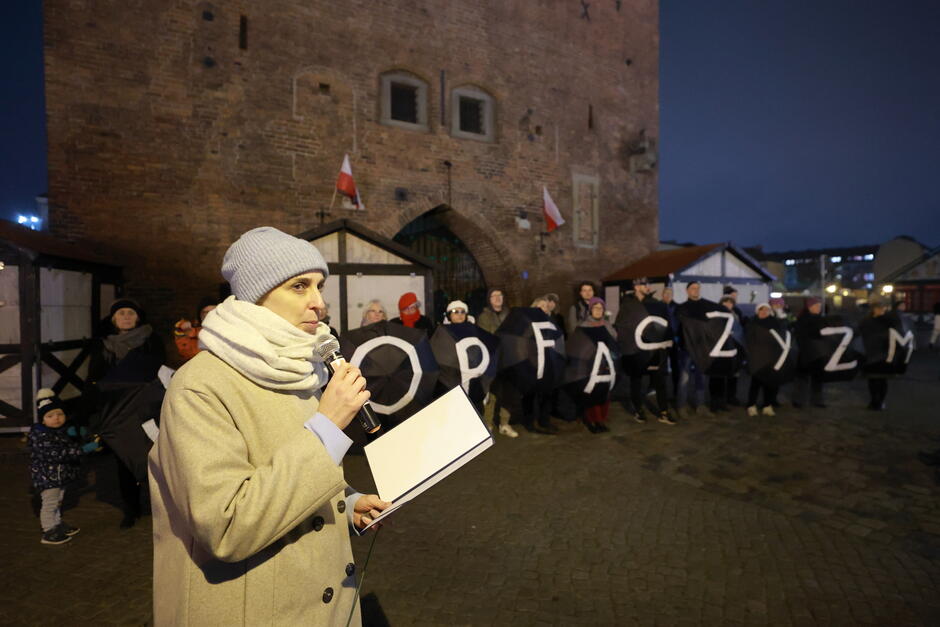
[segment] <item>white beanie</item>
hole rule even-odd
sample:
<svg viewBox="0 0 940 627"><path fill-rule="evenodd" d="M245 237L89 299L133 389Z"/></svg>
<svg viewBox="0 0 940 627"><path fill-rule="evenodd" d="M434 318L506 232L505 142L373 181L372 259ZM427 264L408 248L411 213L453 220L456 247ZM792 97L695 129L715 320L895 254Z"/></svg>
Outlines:
<svg viewBox="0 0 940 627"><path fill-rule="evenodd" d="M290 235L272 227L265 226L253 229L243 234L226 251L222 266L222 275L229 283L233 293L238 300L256 303L269 291L292 277L309 272L318 271L323 273L325 279L328 275L328 266L320 251L310 242Z"/></svg>
<svg viewBox="0 0 940 627"><path fill-rule="evenodd" d="M449 317L451 311L455 309L462 309L468 313L468 306L462 301L456 300L449 303L445 310L443 322L446 325L452 324ZM475 319L471 316L468 315L467 320L472 323L475 323Z"/></svg>

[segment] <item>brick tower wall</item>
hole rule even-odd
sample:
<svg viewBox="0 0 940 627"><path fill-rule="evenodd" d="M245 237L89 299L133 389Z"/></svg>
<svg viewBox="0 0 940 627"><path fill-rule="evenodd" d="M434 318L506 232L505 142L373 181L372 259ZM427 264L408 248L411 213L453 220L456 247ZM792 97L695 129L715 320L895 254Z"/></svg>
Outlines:
<svg viewBox="0 0 940 627"><path fill-rule="evenodd" d="M296 234L320 224L316 211L329 207L342 156L348 152L366 210L344 209L338 200L326 219L351 218L388 237L431 208L450 206L441 216L473 252L488 284L508 286L514 304L526 304L533 295L555 290L570 304L575 283L582 277L597 279L654 249L658 236L656 143L658 132L658 3L654 0L597 1L585 8L579 0L390 0L235 2L45 0L45 52L51 225L56 235L97 247L126 267L127 293L141 300L159 325L192 312L200 296L216 292L222 254L239 233L265 223ZM427 129L418 131L382 123L381 75L403 71L426 83ZM468 85L493 97L493 142L461 138L451 134L452 90ZM568 223L542 240L541 187L547 187Z"/></svg>

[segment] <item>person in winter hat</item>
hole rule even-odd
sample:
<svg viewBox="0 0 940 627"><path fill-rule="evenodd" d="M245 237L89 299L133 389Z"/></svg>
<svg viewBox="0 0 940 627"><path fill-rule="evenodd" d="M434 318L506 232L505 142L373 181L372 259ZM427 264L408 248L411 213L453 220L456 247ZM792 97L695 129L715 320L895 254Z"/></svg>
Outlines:
<svg viewBox="0 0 940 627"><path fill-rule="evenodd" d="M774 408L777 403L777 397L779 386L763 382L752 375L749 387L746 412L748 416L755 417L760 413L773 418L776 414ZM775 332L781 331L781 327L785 328L785 323L776 315L771 302L765 302L757 305L754 319L749 323L769 329ZM757 402L762 391L764 404L761 408Z"/></svg>
<svg viewBox="0 0 940 627"><path fill-rule="evenodd" d="M79 473L81 454L95 451L99 445L94 441L81 445L76 438L78 432L74 426L68 426L62 403L51 389L42 389L37 394L37 422L33 424L28 435L28 444L30 451L30 472L33 485L41 494L40 522L43 529L41 544L59 545L70 541L80 529L63 522L61 515L61 506L67 484L76 479Z"/></svg>
<svg viewBox="0 0 940 627"><path fill-rule="evenodd" d="M475 325L475 317L468 315L468 307L466 303L460 300L456 300L450 302L447 306L442 324L456 324L465 322L469 322Z"/></svg>
<svg viewBox="0 0 940 627"><path fill-rule="evenodd" d="M433 331L434 326L428 318L421 314L420 310L422 305L417 296L414 292L408 292L401 296L398 303L399 317L392 319L390 322L403 325L407 327L424 330L430 336Z"/></svg>
<svg viewBox="0 0 940 627"><path fill-rule="evenodd" d="M583 410L582 419L584 424L589 431L596 434L609 431L607 424L610 401L608 397L604 402L590 406L586 406ZM617 332L609 321L605 319L606 313L606 301L596 296L589 299L588 304L589 312L588 317L579 323L579 327L605 327L615 340L617 336Z"/></svg>
<svg viewBox="0 0 940 627"><path fill-rule="evenodd" d="M82 394L82 405L92 430L98 430L105 410L132 411L131 405L124 402L129 391L123 386L108 385L108 381L132 381L141 383L156 379L160 367L166 360L164 345L147 320L146 312L138 302L128 298L122 298L111 304L104 326L104 335L95 339L92 343L87 376ZM118 457L116 467L121 502L122 518L119 525L123 530L132 527L141 515L141 504L149 503L150 499L146 491L146 482L140 483L129 465Z"/></svg>
<svg viewBox="0 0 940 627"><path fill-rule="evenodd" d="M773 314L776 318L784 320L789 324L792 323L795 318L791 318L787 310L785 300L780 297L770 298L769 305L771 306Z"/></svg>
<svg viewBox="0 0 940 627"><path fill-rule="evenodd" d="M321 253L309 242L268 226L244 232L226 251L221 271L233 293L205 318L199 337L202 350L174 374L162 405L159 434L148 459L153 517L153 625L239 624L332 625L361 622L356 601L355 569L348 526L363 529L389 505L374 495L362 495L348 488L341 463L352 442L343 432L370 395L360 369L348 363L338 364L330 377L318 347L329 330L323 322L323 290L329 271Z"/></svg>

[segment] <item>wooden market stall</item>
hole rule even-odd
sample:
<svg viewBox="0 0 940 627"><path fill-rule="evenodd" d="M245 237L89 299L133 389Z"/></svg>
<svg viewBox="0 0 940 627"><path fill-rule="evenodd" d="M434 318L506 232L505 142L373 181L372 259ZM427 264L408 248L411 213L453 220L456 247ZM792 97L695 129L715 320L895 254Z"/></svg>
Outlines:
<svg viewBox="0 0 940 627"><path fill-rule="evenodd" d="M398 316L397 305L399 297L406 292L415 292L422 303L422 313L428 315L427 305L431 302L433 291L433 263L402 245L376 233L351 220L341 219L297 235L316 245L330 266L330 279L326 283L323 295L330 308L332 326L342 332L359 327L364 310L371 299L378 299L384 304L390 320Z"/></svg>
<svg viewBox="0 0 940 627"><path fill-rule="evenodd" d="M116 296L122 281L122 269L82 247L65 242L47 233L33 231L10 222L0 221L0 433L27 430L34 420L34 395L40 387L50 387L68 404L82 393L95 326L101 318L102 302L108 307Z"/></svg>
<svg viewBox="0 0 940 627"><path fill-rule="evenodd" d="M651 287L657 296L661 296L662 289L668 285L674 288L676 302L685 302L685 288L692 280L701 283L701 297L717 302L721 298L723 286L732 285L739 291L738 304L746 314L751 314L758 303L768 301L772 282L776 279L762 265L741 249L730 243L718 243L706 245L678 247L656 251L603 278L605 300L615 316L623 290L632 289L632 280L641 277L648 279Z"/></svg>

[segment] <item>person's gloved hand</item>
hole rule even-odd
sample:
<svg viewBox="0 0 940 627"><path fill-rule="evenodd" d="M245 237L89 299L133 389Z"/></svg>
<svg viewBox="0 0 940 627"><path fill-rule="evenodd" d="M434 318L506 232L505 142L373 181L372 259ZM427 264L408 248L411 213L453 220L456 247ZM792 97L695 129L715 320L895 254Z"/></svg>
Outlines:
<svg viewBox="0 0 940 627"><path fill-rule="evenodd" d="M96 451L101 450L100 437L96 435L93 440L81 446L82 453L88 454Z"/></svg>
<svg viewBox="0 0 940 627"><path fill-rule="evenodd" d="M70 426L69 426L66 432L68 436L72 437L76 437L78 436L78 432L75 426L74 425Z"/></svg>

